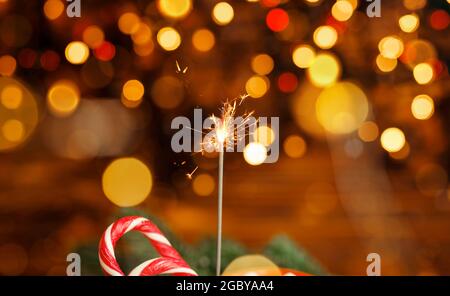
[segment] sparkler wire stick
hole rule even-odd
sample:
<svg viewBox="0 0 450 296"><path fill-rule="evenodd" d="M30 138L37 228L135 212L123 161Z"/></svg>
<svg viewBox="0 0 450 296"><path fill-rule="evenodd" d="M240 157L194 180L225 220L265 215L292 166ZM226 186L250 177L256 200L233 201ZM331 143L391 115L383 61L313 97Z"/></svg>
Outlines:
<svg viewBox="0 0 450 296"><path fill-rule="evenodd" d="M219 276L221 272L221 259L222 237L222 212L223 190L223 172L224 158L224 154L223 145L221 145L219 153L219 158L218 181L218 211L217 234L217 258L216 271L216 275Z"/></svg>

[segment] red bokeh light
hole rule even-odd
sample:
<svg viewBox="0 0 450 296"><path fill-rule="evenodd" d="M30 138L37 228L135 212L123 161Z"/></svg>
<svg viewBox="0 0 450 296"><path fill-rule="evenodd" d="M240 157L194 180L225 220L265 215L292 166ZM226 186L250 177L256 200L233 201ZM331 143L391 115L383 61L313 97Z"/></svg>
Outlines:
<svg viewBox="0 0 450 296"><path fill-rule="evenodd" d="M450 22L450 18L447 12L443 10L436 10L430 15L429 22L431 27L436 30L443 30L447 28Z"/></svg>
<svg viewBox="0 0 450 296"><path fill-rule="evenodd" d="M101 45L94 50L94 54L96 57L98 59L102 61L109 61L114 58L116 52L115 47L113 44L107 41L104 41Z"/></svg>
<svg viewBox="0 0 450 296"><path fill-rule="evenodd" d="M24 68L31 68L33 67L35 63L37 58L37 54L34 50L27 48L22 50L21 50L18 56L18 61L20 66Z"/></svg>
<svg viewBox="0 0 450 296"><path fill-rule="evenodd" d="M280 8L278 8L270 10L266 17L266 23L269 28L273 31L278 32L285 30L289 24L289 16L286 11Z"/></svg>
<svg viewBox="0 0 450 296"><path fill-rule="evenodd" d="M278 78L278 87L282 92L286 93L290 93L296 90L296 89L298 85L298 80L296 75L290 72L286 72L281 74Z"/></svg>
<svg viewBox="0 0 450 296"><path fill-rule="evenodd" d="M57 69L60 63L60 59L59 55L55 52L50 50L48 50L41 55L40 62L42 68L48 71L53 71Z"/></svg>

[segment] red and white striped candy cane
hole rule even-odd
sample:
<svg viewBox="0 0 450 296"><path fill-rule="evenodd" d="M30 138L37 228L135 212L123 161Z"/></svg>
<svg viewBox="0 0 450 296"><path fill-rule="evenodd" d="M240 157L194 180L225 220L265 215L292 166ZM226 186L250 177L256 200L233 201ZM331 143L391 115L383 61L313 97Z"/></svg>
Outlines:
<svg viewBox="0 0 450 296"><path fill-rule="evenodd" d="M126 233L133 230L138 231L145 235L161 257L149 260L144 262L132 270L129 275L132 276L144 276L166 274L170 274L180 276L197 276L196 272L192 270L157 227L152 222L145 218L136 216L128 216L120 219L107 228L103 235L99 245L99 258L101 267L106 275L115 276L124 276L125 274L120 268L115 257L114 247L119 239Z"/></svg>

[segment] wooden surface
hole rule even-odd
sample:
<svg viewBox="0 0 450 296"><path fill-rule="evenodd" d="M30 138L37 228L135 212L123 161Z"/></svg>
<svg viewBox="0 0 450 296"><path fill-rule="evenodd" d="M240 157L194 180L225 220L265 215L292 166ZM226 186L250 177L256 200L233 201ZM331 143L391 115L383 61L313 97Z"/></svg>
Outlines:
<svg viewBox="0 0 450 296"><path fill-rule="evenodd" d="M338 274L364 275L366 268L366 256L373 252L380 253L382 260L382 273L387 275L398 274L450 274L450 216L446 207L437 208L436 201L418 194L411 186L411 177L404 171L394 171L388 176L383 168L377 171L365 156L358 160L347 160L323 146L312 149L304 158L292 160L282 155L278 163L271 165L267 164L257 167L249 167L236 155L226 156L224 203L224 233L226 237L238 240L256 252L275 235L282 233L287 234L319 260L328 271ZM2 244L11 243L22 245L27 253L27 262L26 274L63 274L65 269L65 256L75 247L82 243L97 240L108 223L107 219L116 209L103 195L101 189L101 174L109 160L85 161L73 161L44 156L29 156L26 151L0 156L0 236ZM215 217L216 196L204 197L195 196L188 183L181 189L157 181L152 194L140 208L155 214L164 220L180 238L188 242L195 242L208 235L215 235ZM347 177L357 190L345 188L335 175L336 170ZM371 188L384 177L388 188ZM361 184L368 183L360 188L355 183ZM372 190L364 193L364 187Z"/></svg>

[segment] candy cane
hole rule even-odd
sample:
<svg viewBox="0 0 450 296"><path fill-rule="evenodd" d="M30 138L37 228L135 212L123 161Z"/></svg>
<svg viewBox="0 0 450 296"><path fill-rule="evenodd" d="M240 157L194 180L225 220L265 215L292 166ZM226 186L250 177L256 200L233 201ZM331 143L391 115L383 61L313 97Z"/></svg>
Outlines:
<svg viewBox="0 0 450 296"><path fill-rule="evenodd" d="M132 216L122 218L109 226L105 231L99 244L99 259L101 267L106 275L115 276L125 276L124 272L121 270L115 257L114 247L119 239L128 232L134 230L138 231L145 235L161 257L146 261L136 267L130 272L129 276L144 276L164 274L170 274L180 276L197 276L196 272L192 270L157 227L157 226L147 219L142 217Z"/></svg>

